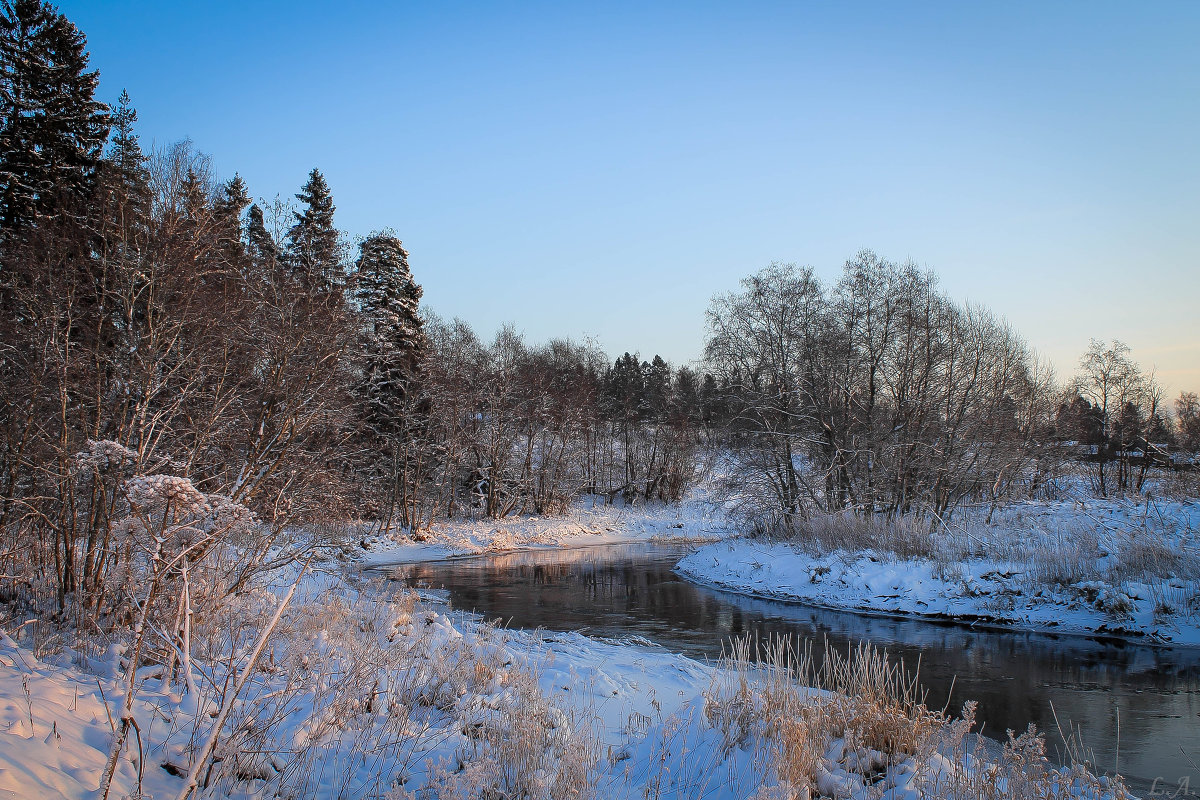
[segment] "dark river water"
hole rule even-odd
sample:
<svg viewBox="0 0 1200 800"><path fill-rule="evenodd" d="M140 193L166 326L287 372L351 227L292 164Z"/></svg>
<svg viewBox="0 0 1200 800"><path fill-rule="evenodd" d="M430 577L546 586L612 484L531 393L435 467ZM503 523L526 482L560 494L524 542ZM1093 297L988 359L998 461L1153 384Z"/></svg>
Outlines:
<svg viewBox="0 0 1200 800"><path fill-rule="evenodd" d="M1200 791L1200 650L1165 649L1071 637L976 630L965 626L875 617L744 597L690 584L671 571L688 549L684 544L637 544L529 552L391 567L393 576L413 586L447 590L452 607L502 621L510 627L573 631L608 637L642 636L668 649L701 659L718 657L730 637L748 633L816 638L843 649L866 639L918 670L929 707L959 709L964 700L976 699L984 734L1003 740L1006 728L1022 732L1030 721L1046 732L1050 755L1062 748L1058 730L1078 728L1100 771L1112 771L1119 752L1119 770L1143 797L1152 787L1168 796L1193 796ZM1181 780L1192 794L1179 793Z"/></svg>

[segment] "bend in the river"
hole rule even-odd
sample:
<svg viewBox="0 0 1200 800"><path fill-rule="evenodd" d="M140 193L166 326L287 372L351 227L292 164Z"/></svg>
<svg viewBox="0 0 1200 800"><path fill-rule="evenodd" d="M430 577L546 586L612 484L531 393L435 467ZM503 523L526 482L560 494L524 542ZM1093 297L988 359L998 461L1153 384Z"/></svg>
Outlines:
<svg viewBox="0 0 1200 800"><path fill-rule="evenodd" d="M910 666L920 663L920 678L932 707L957 709L967 699L977 700L984 733L1003 740L1005 729L1022 731L1030 721L1046 732L1052 753L1058 740L1056 721L1081 728L1085 745L1096 753L1097 769L1112 771L1119 737L1119 771L1144 795L1158 778L1157 789L1177 787L1183 778L1200 785L1200 653L1063 636L975 629L956 624L874 617L739 596L692 584L671 571L688 546L673 544L631 544L560 550L544 550L392 567L395 576L414 586L445 589L453 606L516 627L584 632L613 638L639 636L692 657L717 657L730 637L749 632L765 636L784 634L822 638L842 649L867 639Z"/></svg>

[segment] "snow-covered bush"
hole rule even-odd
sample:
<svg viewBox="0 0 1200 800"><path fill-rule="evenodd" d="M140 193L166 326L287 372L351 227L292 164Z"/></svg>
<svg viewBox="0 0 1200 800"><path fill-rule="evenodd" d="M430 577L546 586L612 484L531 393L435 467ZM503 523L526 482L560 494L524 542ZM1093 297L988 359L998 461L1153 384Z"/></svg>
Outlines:
<svg viewBox="0 0 1200 800"><path fill-rule="evenodd" d="M1136 599L1106 583L1099 581L1085 581L1075 584L1072 588L1081 599L1104 613L1116 618L1126 618L1134 610Z"/></svg>
<svg viewBox="0 0 1200 800"><path fill-rule="evenodd" d="M963 708L961 718L940 727L934 748L916 769L911 784L918 797L942 800L1127 800L1131 797L1122 778L1095 774L1085 761L1079 741L1074 738L1066 741L1066 766L1055 766L1047 759L1045 738L1032 724L1019 735L1010 729L998 758L986 752L981 738L970 735L975 723L976 702L968 701Z"/></svg>
<svg viewBox="0 0 1200 800"><path fill-rule="evenodd" d="M538 688L536 664L509 650L503 630L467 619L455 626L445 615L417 604L415 593L391 593L379 585L356 589L337 580L303 598L282 619L269 656L232 716L210 783L210 790L302 797L586 797L599 757L595 734L572 713L549 700ZM192 745L181 754L188 759Z"/></svg>

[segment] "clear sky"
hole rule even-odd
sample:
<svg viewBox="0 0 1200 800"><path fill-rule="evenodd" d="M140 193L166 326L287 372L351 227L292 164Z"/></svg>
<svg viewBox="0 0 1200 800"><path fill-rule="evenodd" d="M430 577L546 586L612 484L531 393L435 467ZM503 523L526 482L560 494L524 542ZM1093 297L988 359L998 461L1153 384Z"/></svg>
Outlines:
<svg viewBox="0 0 1200 800"><path fill-rule="evenodd" d="M510 320L532 338L595 335L612 354L634 349L682 363L701 353L707 301L774 259L812 265L829 281L861 247L933 268L952 297L983 304L1004 316L1067 376L1092 337L1124 340L1174 395L1200 386L1200 2L626 3L296 2L63 2L60 9L86 32L106 102L127 88L138 111L144 145L191 137L227 177L239 171L256 197L295 194L313 165L322 168L334 193L338 225L355 236L390 226L404 241L427 304L444 316L461 316L485 333Z"/></svg>

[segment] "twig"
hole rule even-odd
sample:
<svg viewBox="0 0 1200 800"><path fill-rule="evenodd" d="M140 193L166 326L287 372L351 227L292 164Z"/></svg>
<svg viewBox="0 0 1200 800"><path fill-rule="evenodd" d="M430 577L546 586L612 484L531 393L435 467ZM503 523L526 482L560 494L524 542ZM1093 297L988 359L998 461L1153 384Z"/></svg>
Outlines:
<svg viewBox="0 0 1200 800"><path fill-rule="evenodd" d="M311 557L303 566L285 597L279 604L270 622L263 628L253 650L238 676L232 690L226 694L207 740L198 753L190 771L185 785L178 795L176 800L188 800L198 786L200 773L214 750L222 728L236 698L240 693L263 650L270 635L273 631L309 568Z"/></svg>
<svg viewBox="0 0 1200 800"><path fill-rule="evenodd" d="M107 715L111 730L115 734L116 732L116 728L107 699L106 698L103 688L99 680L96 680Z"/></svg>

